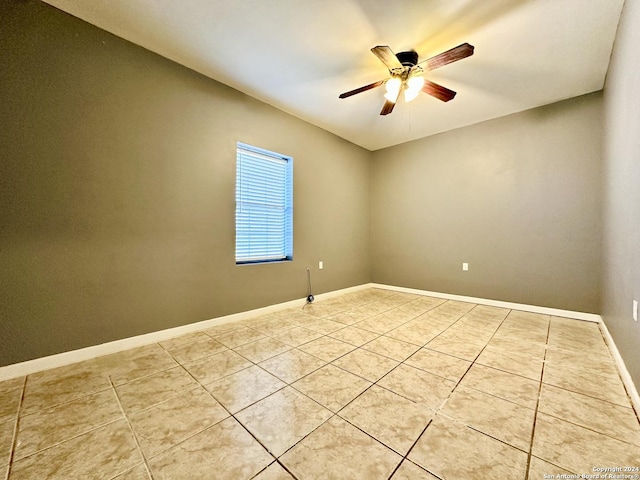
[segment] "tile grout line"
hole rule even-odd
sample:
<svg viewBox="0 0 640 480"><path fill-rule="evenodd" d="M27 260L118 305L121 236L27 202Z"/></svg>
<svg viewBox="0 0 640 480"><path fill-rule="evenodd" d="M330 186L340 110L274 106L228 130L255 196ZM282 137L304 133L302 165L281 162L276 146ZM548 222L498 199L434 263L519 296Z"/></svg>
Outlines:
<svg viewBox="0 0 640 480"><path fill-rule="evenodd" d="M529 480L529 473L531 465L532 454L537 420L542 390L543 381L544 375L545 364L549 339L551 328L551 316L549 316L549 323L547 329L547 333L545 345L544 356L542 363L542 367L540 375L538 394L536 404L534 415L533 424L530 442L529 451L527 458L526 471L524 480Z"/></svg>
<svg viewBox="0 0 640 480"><path fill-rule="evenodd" d="M542 381L547 349L547 342L545 345L545 354L542 363L542 369L540 375L538 394L534 416L534 423L532 431L530 446L527 458L527 462L525 476L524 480L528 480L529 476L530 461L532 454L533 441L535 432L535 425L538 411L538 407L540 399L540 395L542 387ZM508 313L494 332L494 333L480 353L476 357L469 368L462 377L454 389L457 387L471 367L475 364L477 359L482 353L488 344L505 321L509 314ZM496 440L504 444L522 451L522 450L510 444L474 428L469 426L471 429ZM551 322L549 317L549 323L547 327L547 337L546 342L548 341ZM512 308L509 313L514 310ZM498 369L496 369L502 371L504 370Z"/></svg>
<svg viewBox="0 0 640 480"><path fill-rule="evenodd" d="M17 439L19 431L19 427L20 415L23 404L26 391L26 387L28 375L26 375L22 384L20 398L18 404L14 426L11 445L10 453L8 461L7 469L5 475L5 480L9 479L13 465L13 462L15 454L15 450L17 443Z"/></svg>
<svg viewBox="0 0 640 480"><path fill-rule="evenodd" d="M414 317L384 333L380 334L376 332L372 332L370 333L374 333L379 336L377 338L365 343L346 353L336 358L327 364L330 364L347 372L357 376L365 380L370 382L371 381L367 379L346 369L346 368L341 367L338 365L334 365L333 362L349 354L358 350L358 349L362 349L368 352L373 353L382 357L390 359L394 361L398 361L396 359L375 353L364 348L362 348L366 345L384 336L391 331L396 329L423 315L423 314L436 309L440 306L446 303L447 303L448 300L447 300L426 311L422 314L417 315ZM412 355L416 353L418 351L423 348L426 348L426 345L449 328L454 324L458 322L461 318L465 316L468 312L466 312L459 316L451 325L450 325L437 335L425 343L420 346L419 347ZM410 356L400 361L399 361L398 365L397 365L387 372L381 377L374 382L372 382L372 386L373 384L377 385L379 381L395 370L401 365L409 358L412 356L410 354ZM393 310L391 309L388 310L384 312L387 312ZM379 387L384 388L383 386L379 385L378 384ZM368 390L371 386L370 386L364 391ZM391 393L396 393L397 395L396 391ZM389 338L393 338L391 337L386 337ZM407 364L407 366L411 366L409 365ZM415 368L417 367L413 367L411 368ZM361 394L357 396L359 397ZM472 309L469 310L473 310L473 307ZM402 340L397 340L400 341ZM410 342L405 342L408 343ZM416 344L411 344L414 345ZM429 373L431 372L426 372Z"/></svg>
<svg viewBox="0 0 640 480"><path fill-rule="evenodd" d="M377 385L377 386L402 397L415 403L417 403L417 402L398 393L388 389L381 385L378 385L378 382L397 369L400 365L404 365L413 368L417 369L435 376L437 376L446 380L451 381L449 378L443 377L434 373L426 371L417 367L414 367L410 365L405 363L407 359L411 357L413 354L401 361L397 365L387 372L384 375L374 382L365 391L369 389L373 385ZM462 376L458 381L452 390L452 392L453 392L462 379L473 365L475 363L475 359L477 359L482 352L478 353L473 361L469 362L469 361L465 359L460 359L470 363L469 367L467 368ZM336 367L360 377L367 381L369 381L369 380L345 369L345 368L340 367L337 365L333 365ZM418 348L414 354L418 351L423 348L426 348L426 344L427 345L434 339L431 339ZM445 330L449 328L454 324L458 322L461 318L465 316L468 312L464 314L463 314L455 321L448 327ZM438 409L433 412L437 414L437 413L441 408L442 404L441 405ZM434 351L434 352L443 354L444 355L448 355L441 352ZM505 319L504 319L500 322L500 326L501 326ZM355 398L349 402L344 408L355 399ZM496 329L496 332L499 328L499 325ZM447 396L447 400L449 398L450 394ZM384 337L385 334L380 335ZM357 399L361 394L356 397ZM443 404L446 399L442 402ZM361 347L363 346L359 347L357 348L363 348ZM458 358L460 357L456 357L454 358ZM392 359L396 361L398 360ZM492 337L490 338L493 338L493 334ZM447 302L442 302L445 303ZM436 308L438 307L433 307ZM441 332L442 333L445 331ZM495 331L494 334L495 336ZM487 343L488 345L488 340ZM387 358L389 357L384 357Z"/></svg>
<svg viewBox="0 0 640 480"><path fill-rule="evenodd" d="M418 300L414 300L409 300L398 305L392 307L377 314L370 315L353 323L347 324L337 321L331 319L331 315L335 315L352 311L355 307L350 308L328 315L330 316L307 314L317 319L323 319L342 324L342 328L336 330L328 333L324 333L309 329L321 335L316 339L308 341L292 348L298 348L302 345L312 342L320 338L324 338L328 337L335 340L341 341L350 345L354 344L332 337L331 334L349 327L362 329L362 327L357 327L357 324L393 310ZM376 339L373 339L361 345L354 345L358 349L382 336L385 336L388 332L400 327L433 310L446 303L446 300L427 309L420 313L415 315L402 323L382 334L363 329L368 332L377 335ZM298 327L310 329L302 324L297 324ZM278 334L272 335L264 334L274 339ZM333 360L333 361L352 352L348 352ZM358 306L362 307L371 302L366 302ZM309 304L305 304L302 308L306 307Z"/></svg>
<svg viewBox="0 0 640 480"><path fill-rule="evenodd" d="M440 404L438 408L434 412L434 419L438 414L444 405L456 389L460 384L462 380L475 363L477 359L482 353L488 344L505 321L511 311L511 310L507 313L500 323L495 329L492 335L480 352L475 357L473 361L471 361L468 367L447 396ZM433 418L423 430L412 445L389 478L390 480L400 466L403 462L409 460L408 457L411 451L417 444L433 421ZM468 313L467 311L465 314L461 315L458 319L445 329L445 331L456 323ZM431 340L425 344L420 348L425 348L426 346ZM472 428L462 422L461 422L464 426ZM482 434L487 435L482 432L477 431ZM470 311L474 309L474 306ZM403 360L402 364L404 364Z"/></svg>
<svg viewBox="0 0 640 480"><path fill-rule="evenodd" d="M527 462L524 480L528 480L531 455L531 451L533 443L533 437L535 429L535 424L542 385L542 378L544 371L544 361L546 357L546 342L545 344L545 356L542 362L542 368L540 376L538 395L534 416L534 423L532 431L531 442L527 459ZM513 309L510 309L508 314L503 319L483 348L473 361L452 392L457 388L459 384L482 353L509 316ZM504 441L470 426L465 424L469 428L481 434L491 438L504 444L524 452L524 451ZM547 327L547 343L548 341L551 321L549 315L549 323ZM500 369L495 369L507 373L511 373ZM495 395L489 394L498 398L502 398ZM492 367L486 366L489 368L494 368Z"/></svg>
<svg viewBox="0 0 640 480"><path fill-rule="evenodd" d="M259 444L265 449L265 451L275 459L275 463L277 463L295 479L297 480L297 477L291 472L289 470L279 459L279 457L276 457L273 453L269 451L263 443L250 431L248 429L230 410L219 402L213 395L209 390L207 390L205 386L197 379L181 364L180 365L183 369L189 375L197 382L199 386L205 390L215 401L219 403L221 407L225 409L229 415L231 417ZM275 392L273 392L265 398L266 398L282 390L287 387L291 387L297 392L324 408L327 408L320 404L315 400L297 389L292 385L296 381L300 380L300 378L292 382L287 382L283 380L286 386L280 389ZM337 416L337 412L332 412L331 410L328 409L332 414L325 422L323 422L306 435L301 439L287 449L281 456L285 454L285 453L293 448L302 441L328 421L330 419ZM303 378L320 369L332 363L325 360L313 355L315 358L318 358L323 361L326 362L325 365L306 374L302 378ZM248 359L246 360L250 361L254 365L258 367L267 373L272 374L266 370L260 365L255 363ZM261 399L243 408L241 411L255 404L264 399ZM321 338L327 338L325 337L333 338L326 334L321 334ZM345 355L353 351L360 347L356 347L356 349L350 351L336 358L340 358ZM269 465L273 464L273 462L268 465L262 470L255 475L257 475L266 469ZM289 351L294 349L298 349L298 347L294 347L291 349L287 351ZM365 391L369 389L374 383L371 384ZM365 432L362 432L369 436L371 436ZM307 353L301 350L300 350L302 353ZM208 429L214 425L207 427ZM346 327L351 325L345 325ZM267 337L271 337L269 334ZM188 439L182 440L187 441ZM183 443L182 441L178 444ZM243 356L240 353L239 355ZM363 393L365 392L361 392L361 394ZM188 438L192 438L192 436ZM377 441L379 440L373 439ZM234 349L228 349L233 350ZM324 317L319 317L322 318ZM321 332L316 332L319 333ZM309 343L311 342L306 342ZM242 357L245 358L247 357Z"/></svg>
<svg viewBox="0 0 640 480"><path fill-rule="evenodd" d="M367 435L374 440L390 450L395 452L395 450L384 443L356 425L355 425L347 419L339 415L340 410L341 411L375 385L410 401L414 403L420 404L411 399L390 390L378 384L378 382L402 365L411 366L404 363L407 359L411 357L411 354L410 356L401 361L392 369L370 385L369 387L355 397L339 410L335 414L348 423L359 430ZM427 407L424 407L429 410L434 412L434 418L436 414L437 415L446 401L451 395L455 390L466 374L468 372L475 362L475 359L477 359L491 339L489 339L486 343L482 350L477 354L475 358L469 365L462 376L458 381L449 394L446 399L443 400L437 410L432 410ZM405 455L400 455L402 458L389 477L389 480L393 476L400 467L404 461L408 460L408 456L412 450L418 442L424 433L433 421L433 417L427 424L422 431L418 436L409 449ZM459 317L441 333L451 327L471 311L474 307L467 312L466 312ZM502 320L499 325L495 330L491 338L492 338L500 327L504 322L508 313ZM420 347L417 351L420 349L425 347L432 339L431 339ZM450 379L445 378L446 381ZM349 371L344 369L342 370ZM421 468L425 468L418 466Z"/></svg>
<svg viewBox="0 0 640 480"><path fill-rule="evenodd" d="M469 360L454 356L455 358L459 358L470 363L469 367L465 371L456 384L451 393L457 388L471 368L476 364L477 360L482 354L500 328L504 323L509 314L507 314L496 328L490 339L486 343L482 350L477 354L473 360ZM512 400L501 397L501 396L472 387L467 387L485 394L502 400L516 405L523 406ZM527 377L500 369L479 363L477 364L486 368L499 371L505 373L523 378L529 380L534 380ZM468 427L475 430L484 435L491 436L472 427ZM496 438L496 440L511 446L515 448L518 448L501 440ZM438 374L433 373L431 374L439 376ZM447 355L442 352L435 352L440 353ZM419 368L418 366L413 368ZM446 378L445 376L440 378Z"/></svg>
<svg viewBox="0 0 640 480"><path fill-rule="evenodd" d="M436 414L441 410L443 406L450 397L452 393L456 390L464 378L480 356L484 351L497 332L502 326L506 320L506 319L512 310L508 312L496 328L491 336L487 341L484 346L480 351L474 358L470 363L468 367L462 375L458 380L453 388L447 397L445 398L436 411ZM454 324L458 322L462 317L460 317Z"/></svg>
<svg viewBox="0 0 640 480"><path fill-rule="evenodd" d="M413 463L408 457L411 452L422 436L434 420L431 419L424 428L421 432L408 450L405 455L403 455L401 460L393 471L388 478L388 480L391 480L392 478L403 463L406 461ZM429 471L425 468L416 464L420 468L435 476L432 472Z"/></svg>
<svg viewBox="0 0 640 480"><path fill-rule="evenodd" d="M417 298L413 300L408 300L400 304L390 307L387 309L372 315L370 315L352 324L342 324L346 327L352 327L366 320L368 320L382 314L387 313L395 309L418 300ZM388 331L390 331L400 327L426 313L433 310L446 303L449 300L445 300L437 305L428 308L423 312L412 317L408 320ZM349 308L336 313L332 315L349 312L357 308L365 306L369 303L375 303L375 301L370 302L366 302L356 307ZM315 317L331 320L331 318L324 315L312 315ZM380 334L376 332L371 332L380 336L385 334ZM330 336L330 332L329 334L322 334L325 336ZM341 321L336 323L342 323Z"/></svg>
<svg viewBox="0 0 640 480"><path fill-rule="evenodd" d="M293 384L294 383L302 378L303 378L328 365L332 365L337 368L339 368L345 372L353 374L354 373L333 364L333 360L334 361L347 355L352 352L357 350L361 348L364 344L360 346L338 357L337 357L330 362L325 363L325 365L306 374L302 377L290 383L286 382L288 386L294 389L294 390L315 403L328 410L332 413L332 416L330 417L315 428L310 432L308 433L302 438L289 447L281 456L285 454L285 453L289 451L305 439L323 425L333 417L338 417L344 421L348 423L378 443L382 444L385 448L389 448L391 451L395 451L379 440L374 437L373 436L356 425L354 425L346 419L339 415L340 410L341 411L375 385L377 385L377 382L389 373L397 368L404 361L399 362L393 369L386 373L380 378L374 382L370 382L371 383L366 389L361 392L355 397L349 401L346 405L342 406L338 411L334 412L330 410L326 407L304 393L294 387ZM295 478L296 478L290 470L283 464L282 464L278 457L276 457L272 454L266 448L247 428L234 416L236 415L231 414L235 420L247 430L249 434L251 434L253 438L265 448L270 454L276 458L276 462L286 470L290 474ZM321 334L321 338L329 338L334 339L328 334ZM393 471L395 472L402 462L402 459ZM412 320L413 318L417 318L417 316L410 319L403 323L403 324L408 322ZM379 334L375 332L378 336L377 338L385 334ZM265 398L274 394L278 392L274 392ZM351 326L346 324L344 328ZM254 364L259 367L262 368L259 364ZM370 380L359 377L364 379L366 382ZM321 360L327 362L323 359L319 359ZM249 408L251 405L247 407L244 408ZM388 312L393 309L389 309ZM323 316L319 318L324 318ZM254 404L258 402L257 400ZM281 391L282 389L277 390ZM319 333L321 332L316 332ZM306 342L309 343L311 342ZM349 342L344 342L347 343ZM293 347L296 348L298 347ZM307 352L302 352L305 353ZM318 358L320 357L315 357ZM271 372L266 372L269 373ZM358 376L360 375L355 375ZM287 387L282 387L285 388Z"/></svg>
<svg viewBox="0 0 640 480"><path fill-rule="evenodd" d="M275 464L276 463L288 473L294 480L298 480L298 477L292 472L290 470L285 464L281 462L279 458L276 458ZM298 442L293 446L297 445ZM293 448L293 447L294 446L290 447Z"/></svg>
<svg viewBox="0 0 640 480"><path fill-rule="evenodd" d="M198 389L202 389L228 413L228 417L224 419L200 429L196 430L193 434L181 440L174 445L171 446L154 454L153 457L157 456L164 453L170 449L187 441L208 429L216 425L227 418L235 416L223 405L222 405L202 383L181 364L179 366L189 377L193 379L196 385L187 387L179 392L161 401L136 411L133 414L144 412L175 399L185 393ZM225 378L228 376L251 367L247 367L220 378ZM150 473L150 469L147 465L147 468ZM166 371L165 370L157 373L159 373Z"/></svg>
<svg viewBox="0 0 640 480"><path fill-rule="evenodd" d="M77 401L85 399L90 396L99 394L110 390L110 386L106 386L106 387L84 393L76 397L51 405L34 410L31 412L24 413L23 417L29 416L43 412L49 410L64 406Z"/></svg>
<svg viewBox="0 0 640 480"><path fill-rule="evenodd" d="M287 472L294 480L298 480L298 479L285 465L280 462L278 458L277 459L276 457L274 461L270 463L250 478L249 480L253 480L255 479L263 473L270 467L275 464L277 464Z"/></svg>
<svg viewBox="0 0 640 480"><path fill-rule="evenodd" d="M146 472L148 476L147 478L153 479L153 477L150 471L144 463L140 463L133 466L122 472L114 474L114 475L104 480L115 480L122 476L127 474L131 472L136 468L141 465L145 467L145 472Z"/></svg>
<svg viewBox="0 0 640 480"><path fill-rule="evenodd" d="M185 372L193 378L204 391L226 411L230 415L227 418L233 418L257 443L282 467L296 480L298 480L296 476L285 467L279 460L244 424L224 405L217 400L210 391L185 368L181 366L185 371ZM226 420L225 418L214 424L210 425L187 438L179 442L175 445L170 448L172 448L187 441L202 432ZM265 397L266 398L282 390L290 385L285 382L286 386L275 391ZM256 473L253 478L259 474L275 462L271 462L263 469ZM263 400L263 398L240 410L241 411L253 405L259 401ZM263 368L256 364L252 364L258 367Z"/></svg>
<svg viewBox="0 0 640 480"><path fill-rule="evenodd" d="M73 435L72 436L56 442L34 451L17 460L19 461L36 455L64 444L68 442L107 426L117 422L121 420L121 418L117 418L106 423L91 427L90 429Z"/></svg>
<svg viewBox="0 0 640 480"><path fill-rule="evenodd" d="M289 447L278 457L273 456L276 458L276 462L282 466L287 472L297 480L297 477L280 461L280 457L281 457L301 442L327 422L334 417L338 417L346 421L346 419L344 419L337 413L341 410L346 407L346 405L342 407L337 411L335 412L330 409L324 405L323 405L316 400L294 386L292 385L300 380L329 365L331 365L331 362L327 362L323 366L316 369L289 383L284 380L279 379L286 383L286 386L268 395L264 398L255 402L248 406L243 408L241 411L246 409L267 398L283 390L288 387L289 387L299 394L313 402L319 406L325 409L331 413L331 416L321 423L314 428L303 437L297 441ZM355 397L357 398L374 385L374 382L362 392ZM243 428L247 429L242 422L233 415L232 415L243 427ZM271 373L267 371L261 366L256 364L256 366L262 368L266 373ZM347 405L353 401L353 398ZM262 442L257 441L262 445ZM325 360L319 359L325 362ZM318 356L314 358L319 358ZM340 368L335 366L333 367ZM263 448L267 448L263 446Z"/></svg>
<svg viewBox="0 0 640 480"><path fill-rule="evenodd" d="M640 445L624 440L607 433L604 433L593 428L568 420L564 418L544 412L540 412L545 415L561 421L591 432L608 438L618 442L633 446L634 447L640 447ZM560 467L566 470L568 468Z"/></svg>
<svg viewBox="0 0 640 480"><path fill-rule="evenodd" d="M353 423L348 419L341 416L338 412L341 411L354 400L360 397L364 392L364 391L343 407L331 417L327 421L334 417L339 417L343 421L347 423L356 429L387 449L401 457L401 459L392 472L389 478L395 473L405 459L409 452L405 455L403 455L385 443L381 440L375 437L370 433ZM429 421L421 433L416 440L412 445L409 450L410 451L418 440L427 427L431 424L432 420ZM374 384L373 384L366 389L369 390ZM304 439L301 439L298 443Z"/></svg>
<svg viewBox="0 0 640 480"><path fill-rule="evenodd" d="M279 391L283 390L287 386L291 386L291 384L285 380L279 377L268 371L262 366L236 352L232 349L226 347L228 351L231 351L251 363L252 364L241 369L230 373L221 377L217 378L209 383L213 383L220 380L228 377L235 374L248 369L254 366L259 368L266 373L285 383L287 385L281 388L270 394L267 397ZM230 416L235 416L223 405L216 399L212 392L207 389L205 384L196 378L183 364L179 363L179 365L197 384L201 388L206 392L229 413ZM281 354L288 352L292 350L297 349L297 347L293 347L288 350L272 357L273 358ZM251 406L260 401L260 400L256 401L251 404L246 406L242 410ZM262 361L270 360L266 359ZM322 368L321 366L317 369ZM312 371L308 374L313 373ZM325 360L319 359L323 361Z"/></svg>
<svg viewBox="0 0 640 480"><path fill-rule="evenodd" d="M121 418L115 418L115 419L93 426L87 430L76 433L69 437L62 440L57 441L46 446L33 451L21 457L18 461L37 455L45 451L56 447L106 426L121 420ZM72 402L86 398L90 396L106 392L112 388L109 386L104 389L96 391L69 401L67 401L23 415L22 417L26 417L38 414L45 411L55 409L61 406L67 405ZM24 404L23 399L26 392L26 378L25 380L25 387L21 399L20 410ZM13 445L11 453L11 462L15 457L15 445ZM13 440L17 442L17 432L20 415L16 420L16 438Z"/></svg>
<svg viewBox="0 0 640 480"><path fill-rule="evenodd" d="M613 406L631 410L636 417L637 415L627 393L625 389L625 395L629 406L623 405L610 400L588 394L581 391L572 390L569 388L554 384L547 381L544 384L560 390L587 397L596 400L607 403ZM612 376L604 375L578 368L571 367L564 365L555 363L551 363L551 365L555 365L564 369L569 369L576 370L582 373L587 373L596 377L613 378ZM616 379L619 380L623 388L625 387L618 375ZM637 419L640 423L640 418Z"/></svg>
<svg viewBox="0 0 640 480"><path fill-rule="evenodd" d="M137 448L138 452L142 459L150 479L154 480L154 476L148 463L148 460L142 449L139 441L127 414L126 413L123 406L112 379L109 375L107 377L119 407L128 426L133 438Z"/></svg>

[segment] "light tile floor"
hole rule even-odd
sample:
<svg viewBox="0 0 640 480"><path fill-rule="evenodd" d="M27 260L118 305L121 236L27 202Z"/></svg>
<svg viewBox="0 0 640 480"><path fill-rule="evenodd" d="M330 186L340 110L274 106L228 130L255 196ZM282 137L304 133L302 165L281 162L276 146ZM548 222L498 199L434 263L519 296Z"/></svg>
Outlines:
<svg viewBox="0 0 640 480"><path fill-rule="evenodd" d="M596 474L594 467L640 467L640 427L597 324L575 320L376 289L369 289L236 323L226 324L166 341L0 383L0 479L116 479L120 480L183 479L281 480L288 479L496 479L532 480L567 475Z"/></svg>

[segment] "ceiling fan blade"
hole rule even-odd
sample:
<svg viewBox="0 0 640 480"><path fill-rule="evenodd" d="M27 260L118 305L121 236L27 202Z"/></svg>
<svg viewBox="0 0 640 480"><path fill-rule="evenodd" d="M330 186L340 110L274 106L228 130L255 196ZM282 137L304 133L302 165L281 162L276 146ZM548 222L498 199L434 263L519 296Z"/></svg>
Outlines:
<svg viewBox="0 0 640 480"><path fill-rule="evenodd" d="M384 116L390 114L393 110L395 106L395 103L388 100L385 100L385 104L383 106L382 110L380 111L380 115Z"/></svg>
<svg viewBox="0 0 640 480"><path fill-rule="evenodd" d="M380 111L380 115L384 116L390 114L393 110L400 96L402 89L403 88L400 88L397 93L396 99L393 102L387 99L385 99L385 103L383 106L382 110Z"/></svg>
<svg viewBox="0 0 640 480"><path fill-rule="evenodd" d="M384 83L384 80L380 80L382 81L375 82L371 84L363 86L347 92L340 94L339 97L341 99L349 97L380 86Z"/></svg>
<svg viewBox="0 0 640 480"><path fill-rule="evenodd" d="M447 88L432 82L425 79L425 83L422 89L422 91L444 102L447 102L451 100L456 96L456 92L451 90Z"/></svg>
<svg viewBox="0 0 640 480"><path fill-rule="evenodd" d="M420 63L426 71L432 70L473 55L474 51L474 46L466 43L460 45L421 62Z"/></svg>
<svg viewBox="0 0 640 480"><path fill-rule="evenodd" d="M389 46L376 46L371 49L372 53L384 64L391 71L395 69L403 69L403 66Z"/></svg>

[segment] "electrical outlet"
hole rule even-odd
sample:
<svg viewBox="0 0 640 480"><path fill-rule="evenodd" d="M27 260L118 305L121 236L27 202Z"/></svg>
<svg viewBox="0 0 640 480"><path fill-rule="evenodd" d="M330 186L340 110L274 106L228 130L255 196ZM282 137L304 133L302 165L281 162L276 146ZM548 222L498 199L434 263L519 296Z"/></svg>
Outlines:
<svg viewBox="0 0 640 480"><path fill-rule="evenodd" d="M462 270L464 271L468 271L469 269L469 264L467 263L463 263L462 266Z"/></svg>
<svg viewBox="0 0 640 480"><path fill-rule="evenodd" d="M638 322L638 301L634 300L633 301L633 317L634 321Z"/></svg>
<svg viewBox="0 0 640 480"><path fill-rule="evenodd" d="M319 261L318 267L321 271L323 268L323 261Z"/></svg>

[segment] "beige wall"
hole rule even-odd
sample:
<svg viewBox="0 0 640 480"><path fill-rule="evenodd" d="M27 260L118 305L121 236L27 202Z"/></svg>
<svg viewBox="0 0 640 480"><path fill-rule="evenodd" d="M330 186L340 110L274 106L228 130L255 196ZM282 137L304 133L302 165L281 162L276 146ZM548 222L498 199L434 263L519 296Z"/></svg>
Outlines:
<svg viewBox="0 0 640 480"><path fill-rule="evenodd" d="M640 57L637 52L640 41L640 2L626 1L624 7L604 92L605 118L604 178L604 263L602 315L636 385L640 389L640 323L632 320L632 300L640 301L640 95Z"/></svg>
<svg viewBox="0 0 640 480"><path fill-rule="evenodd" d="M372 281L427 290L594 313L599 312L601 228L600 188L602 120L601 94L597 93L505 117L378 151L372 155ZM469 262L469 272L462 272L462 262Z"/></svg>
<svg viewBox="0 0 640 480"><path fill-rule="evenodd" d="M312 267L314 290L318 293L369 282L369 176L370 152L85 23L37 1L0 1L0 155L0 204L2 215L0 226L0 366L307 296L306 266ZM237 140L294 156L294 262L236 267L234 260L235 145ZM318 260L324 260L325 270L317 270Z"/></svg>

